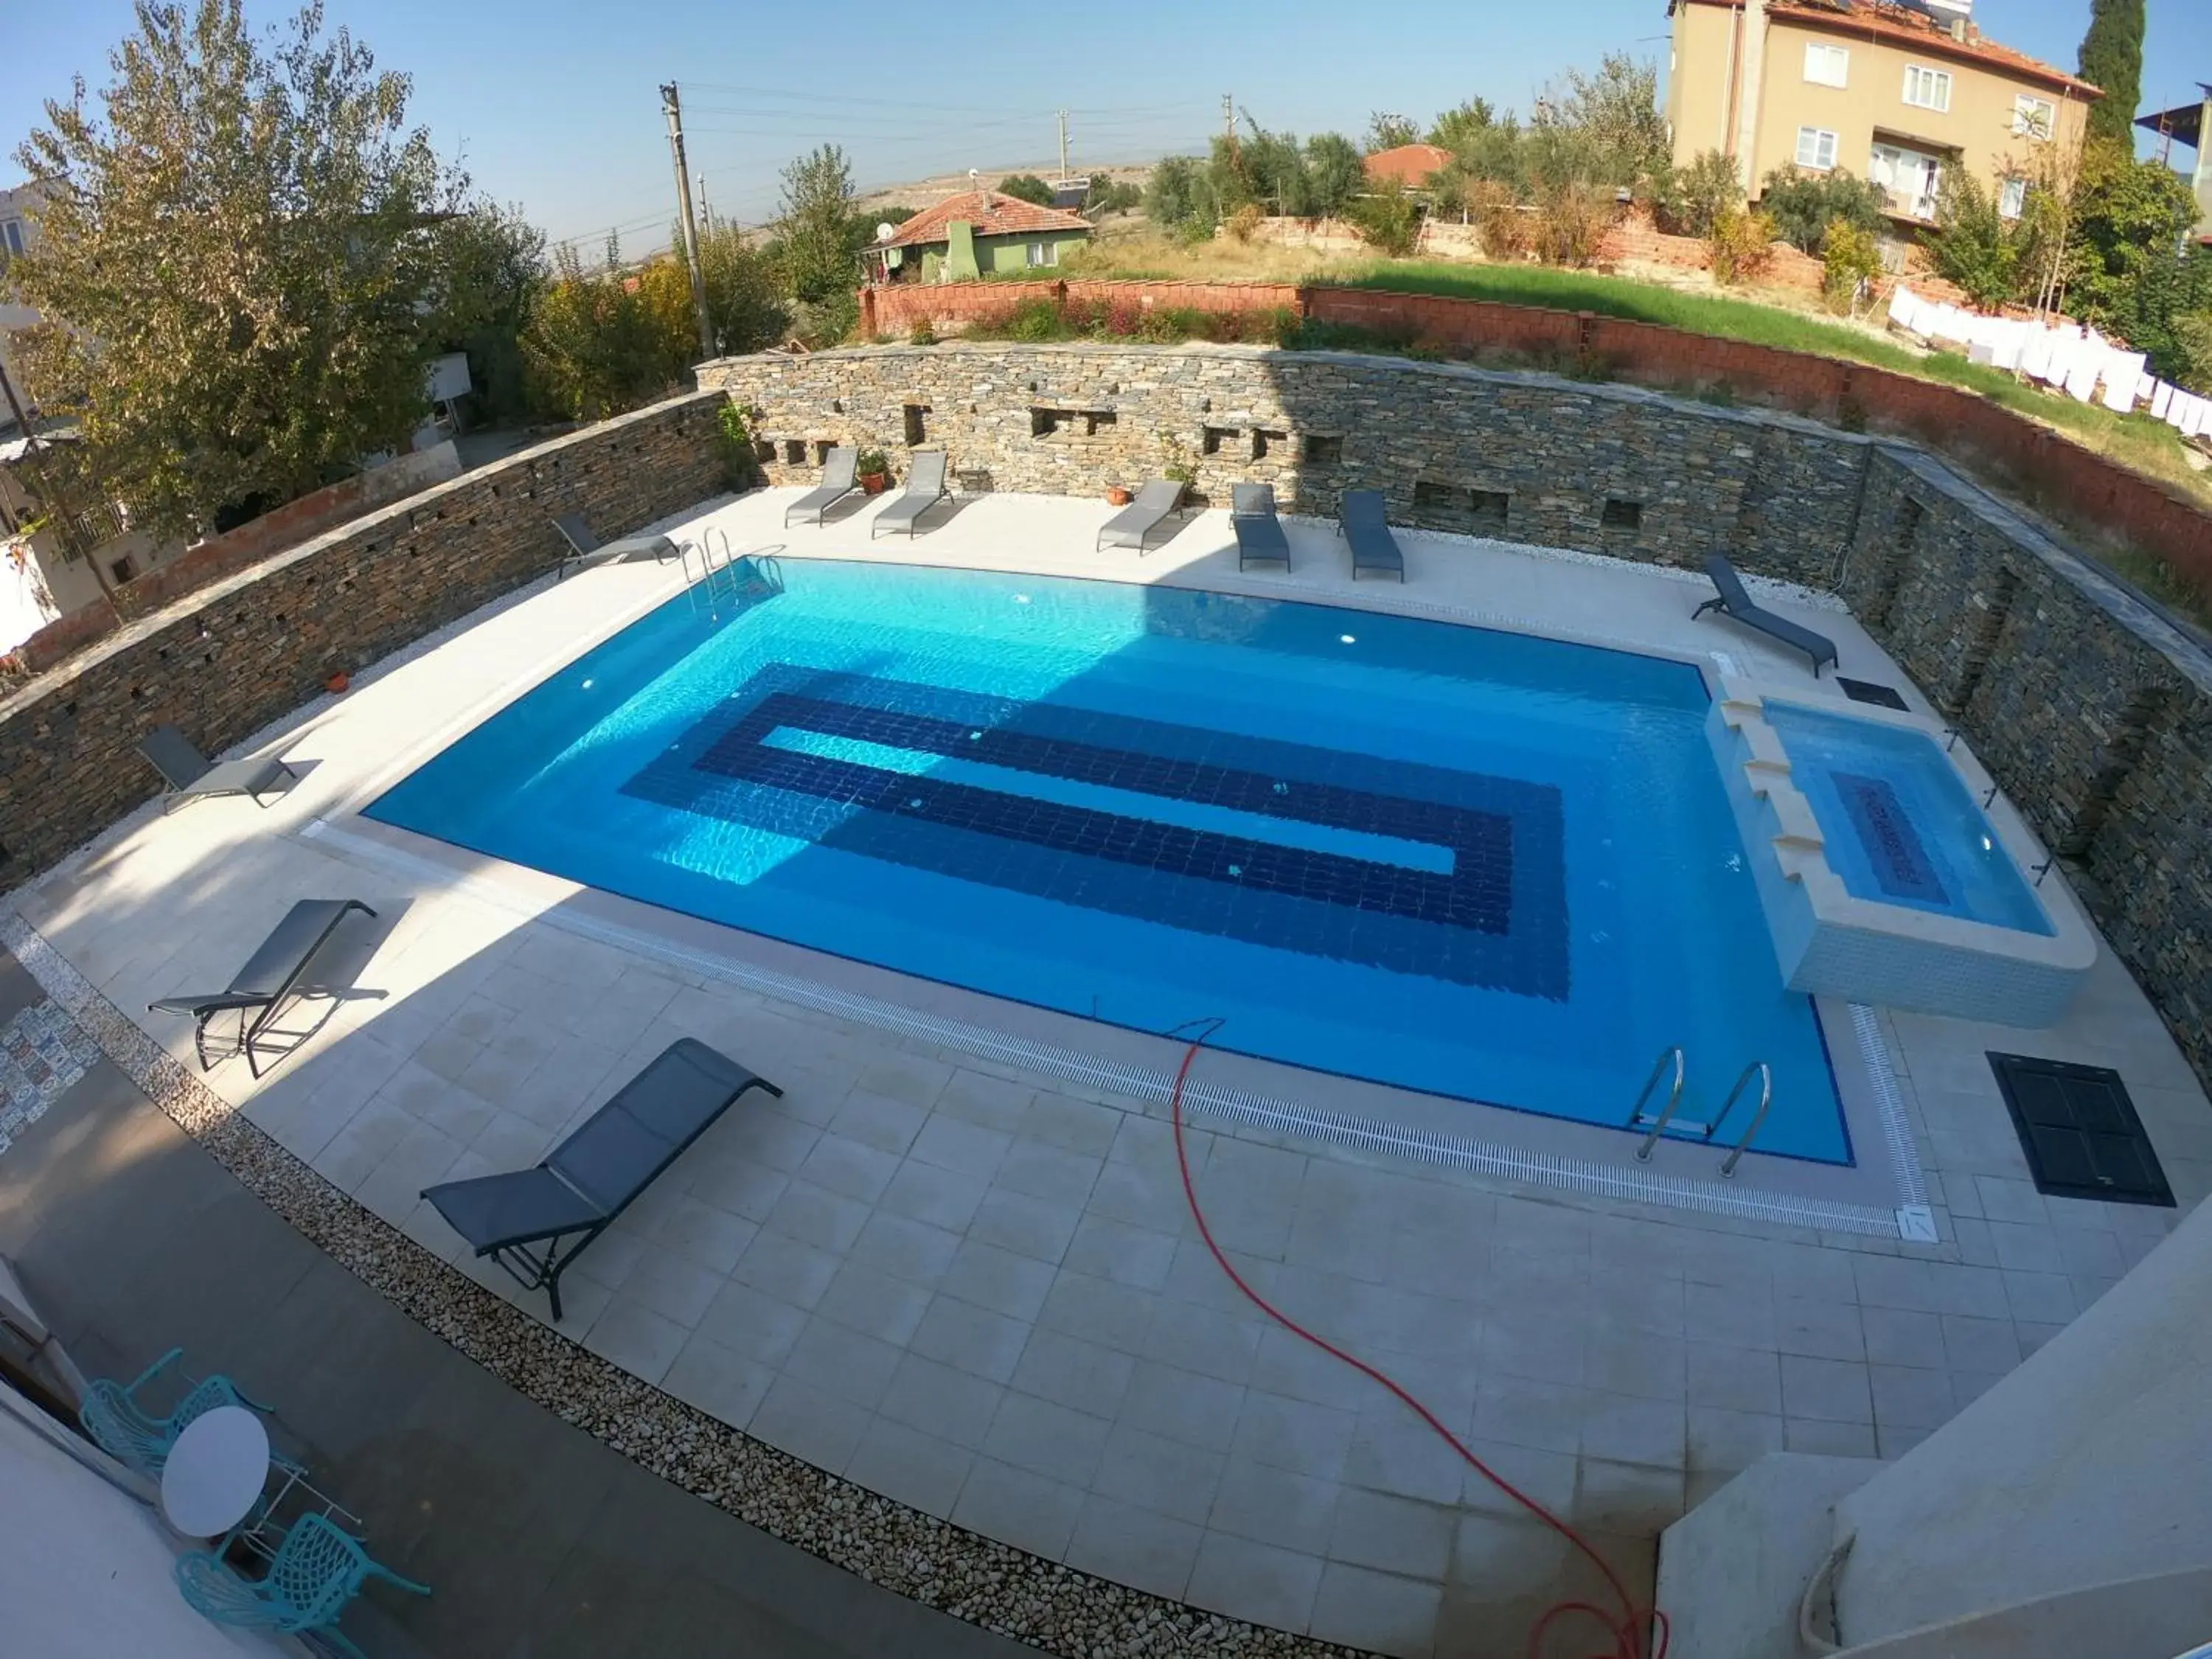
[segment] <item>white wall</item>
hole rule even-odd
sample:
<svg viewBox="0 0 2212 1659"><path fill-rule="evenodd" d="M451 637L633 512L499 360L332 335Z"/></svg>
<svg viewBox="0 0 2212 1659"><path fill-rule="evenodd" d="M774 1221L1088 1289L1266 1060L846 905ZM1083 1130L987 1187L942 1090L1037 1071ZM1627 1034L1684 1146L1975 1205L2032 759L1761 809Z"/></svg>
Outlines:
<svg viewBox="0 0 2212 1659"><path fill-rule="evenodd" d="M1838 1535L1856 1534L1836 1586L1838 1631L1848 1647L2003 1607L2108 1583L2212 1565L2212 1205L2203 1206L2069 1327L1950 1422L1837 1505Z"/></svg>
<svg viewBox="0 0 2212 1659"><path fill-rule="evenodd" d="M298 1649L208 1622L184 1603L172 1577L175 1552L153 1512L76 1461L21 1413L33 1409L0 1389L0 1651L29 1659L118 1659L118 1656L160 1656L160 1659L264 1659Z"/></svg>

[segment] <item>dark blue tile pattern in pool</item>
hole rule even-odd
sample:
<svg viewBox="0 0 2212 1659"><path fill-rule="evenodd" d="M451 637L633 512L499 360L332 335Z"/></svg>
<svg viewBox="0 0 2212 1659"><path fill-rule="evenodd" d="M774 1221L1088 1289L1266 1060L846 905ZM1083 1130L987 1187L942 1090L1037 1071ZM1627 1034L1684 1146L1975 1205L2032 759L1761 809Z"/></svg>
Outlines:
<svg viewBox="0 0 2212 1659"><path fill-rule="evenodd" d="M1923 843L1894 788L1886 781L1836 770L1831 775L1852 824L1868 854L1875 878L1884 892L1893 897L1945 905L1949 902L1944 887Z"/></svg>
<svg viewBox="0 0 2212 1659"><path fill-rule="evenodd" d="M1268 945L1558 1000L1569 988L1559 800L1550 787L1049 704L1028 703L858 676L812 676L779 665L763 672L624 787L627 793L821 845L1078 905ZM764 741L778 731L813 733L1259 816L1425 843L1451 854L1449 874L1203 830L779 747Z"/></svg>

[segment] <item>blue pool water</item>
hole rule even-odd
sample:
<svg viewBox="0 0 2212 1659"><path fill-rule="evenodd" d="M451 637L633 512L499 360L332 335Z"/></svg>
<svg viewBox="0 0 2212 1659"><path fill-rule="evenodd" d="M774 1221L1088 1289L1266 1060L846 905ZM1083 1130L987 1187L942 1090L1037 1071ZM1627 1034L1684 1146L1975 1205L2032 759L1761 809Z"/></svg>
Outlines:
<svg viewBox="0 0 2212 1659"><path fill-rule="evenodd" d="M1136 585L811 561L757 568L737 599L680 596L552 677L423 765L368 809L374 818L639 900L912 974L1144 1030L1223 1016L1216 1045L1328 1072L1593 1123L1620 1125L1658 1050L1679 1042L1690 1057L1685 1118L1705 1117L1746 1062L1768 1060L1777 1089L1761 1150L1835 1163L1851 1157L1820 1029L1809 1000L1785 990L1701 722L1709 702L1700 675L1683 664L1419 620Z"/></svg>
<svg viewBox="0 0 2212 1659"><path fill-rule="evenodd" d="M1790 758L1792 775L1823 830L1829 862L1852 896L2051 936L2053 926L1954 768L1930 737L1922 732L1770 700L1765 715Z"/></svg>

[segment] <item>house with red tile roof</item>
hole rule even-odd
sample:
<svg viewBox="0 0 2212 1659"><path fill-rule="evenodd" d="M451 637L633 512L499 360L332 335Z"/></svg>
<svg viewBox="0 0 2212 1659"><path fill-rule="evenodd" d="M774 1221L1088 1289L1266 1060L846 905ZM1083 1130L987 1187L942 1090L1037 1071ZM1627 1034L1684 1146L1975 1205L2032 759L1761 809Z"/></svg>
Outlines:
<svg viewBox="0 0 2212 1659"><path fill-rule="evenodd" d="M2028 182L2080 149L2089 106L2104 94L2075 75L1989 39L1971 21L1968 0L1668 0L1674 46L1667 107L1678 167L1713 150L1735 159L1742 185L1755 200L1775 170L1792 166L1802 173L1845 171L1881 185L1900 229L1930 224L1943 179L1955 169L1972 174L2010 216L2022 210Z"/></svg>
<svg viewBox="0 0 2212 1659"><path fill-rule="evenodd" d="M1041 206L998 191L981 189L955 195L914 216L864 252L871 278L881 282L963 280L1057 266L1066 250L1091 235L1092 225L1075 214L1055 208Z"/></svg>
<svg viewBox="0 0 2212 1659"><path fill-rule="evenodd" d="M1398 146L1369 154L1363 163L1370 184L1383 187L1393 184L1407 190L1419 190L1453 158L1451 151L1432 144L1417 143Z"/></svg>

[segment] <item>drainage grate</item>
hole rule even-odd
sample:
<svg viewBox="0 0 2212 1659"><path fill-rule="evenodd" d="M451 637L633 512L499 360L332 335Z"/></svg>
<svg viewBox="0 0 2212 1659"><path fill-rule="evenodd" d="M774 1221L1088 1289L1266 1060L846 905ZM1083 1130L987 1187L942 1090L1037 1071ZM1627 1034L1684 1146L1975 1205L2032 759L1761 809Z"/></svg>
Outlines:
<svg viewBox="0 0 2212 1659"><path fill-rule="evenodd" d="M2175 1200L2118 1072L2106 1068L1991 1052L1988 1055L2015 1126L2037 1188L2045 1194L2174 1207Z"/></svg>
<svg viewBox="0 0 2212 1659"><path fill-rule="evenodd" d="M1910 713L1908 703L1896 690L1885 685L1838 676L1836 682L1850 699L1877 706Z"/></svg>

